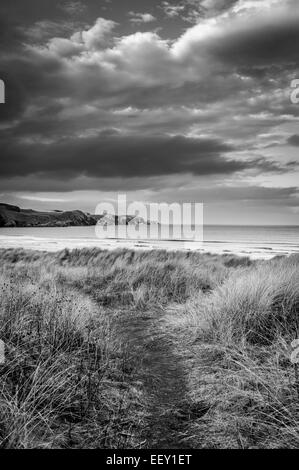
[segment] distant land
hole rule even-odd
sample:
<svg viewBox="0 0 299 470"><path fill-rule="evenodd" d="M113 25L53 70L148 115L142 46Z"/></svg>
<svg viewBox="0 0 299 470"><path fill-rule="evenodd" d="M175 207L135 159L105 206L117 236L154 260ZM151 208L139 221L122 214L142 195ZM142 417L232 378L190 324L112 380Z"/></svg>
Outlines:
<svg viewBox="0 0 299 470"><path fill-rule="evenodd" d="M101 215L92 215L79 210L65 211L55 210L48 212L42 212L29 209L21 209L20 207L4 203L0 203L0 227L58 227L81 226L91 226L99 223L104 226L107 225L130 225L151 224L151 222L147 221L140 217L131 215L121 215L121 216L105 213Z"/></svg>

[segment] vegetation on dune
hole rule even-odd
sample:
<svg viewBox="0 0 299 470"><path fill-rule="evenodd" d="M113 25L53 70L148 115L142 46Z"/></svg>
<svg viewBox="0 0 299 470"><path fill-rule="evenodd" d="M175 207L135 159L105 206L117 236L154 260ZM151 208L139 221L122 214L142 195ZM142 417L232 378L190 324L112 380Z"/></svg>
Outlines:
<svg viewBox="0 0 299 470"><path fill-rule="evenodd" d="M289 259L284 259L258 265L253 269L238 271L231 276L224 285L217 288L208 300L205 313L210 325L210 331L224 343L228 344L246 341L251 344L266 345L270 344L278 338L299 337L298 326L299 292L299 275L298 264Z"/></svg>
<svg viewBox="0 0 299 470"><path fill-rule="evenodd" d="M3 448L62 447L116 447L135 446L134 435L134 423L142 418L138 389L128 371L132 364L130 355L117 332L117 314L110 312L108 316L90 297L81 294L70 286L62 284L59 266L54 266L51 260L47 265L41 256L37 261L3 265L0 280L1 306L0 313L0 337L5 343L5 364L0 367L1 380L0 391L0 441Z"/></svg>
<svg viewBox="0 0 299 470"><path fill-rule="evenodd" d="M294 256L258 263L254 266L234 270L229 277L206 296L200 295L189 300L181 310L175 309L172 316L172 324L178 323L184 333L180 348L191 349L191 355L197 358L189 369L190 388L193 394L201 396L211 411L205 419L190 426L190 433L197 436L195 443L204 434L207 440L206 446L246 448L299 448L299 398L295 367L291 361L291 342L299 336L299 258Z"/></svg>
<svg viewBox="0 0 299 470"><path fill-rule="evenodd" d="M299 447L298 411L298 398L293 365L290 360L291 343L298 335L299 277L299 257L281 258L259 262L227 255L220 256L190 252L144 251L121 250L112 252L94 249L82 249L52 254L19 250L0 250L0 337L5 343L5 363L0 366L0 445L4 448L47 448L58 447L133 448L158 446L175 447L234 447L238 448Z"/></svg>

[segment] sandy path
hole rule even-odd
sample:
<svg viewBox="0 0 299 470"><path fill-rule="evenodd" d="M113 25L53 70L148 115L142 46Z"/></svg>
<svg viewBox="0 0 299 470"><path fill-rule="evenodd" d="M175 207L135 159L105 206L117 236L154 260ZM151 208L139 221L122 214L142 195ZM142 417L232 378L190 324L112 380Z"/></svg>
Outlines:
<svg viewBox="0 0 299 470"><path fill-rule="evenodd" d="M139 311L133 307L129 310L127 306L114 307L110 305L106 310L107 315L114 316L114 326L121 342L125 344L125 348L128 353L131 381L138 384L143 397L144 409L141 413L147 416L137 432L141 448L162 449L193 448L188 442L188 434L187 427L191 421L198 419L208 411L203 407L195 404L188 395L186 363L183 363L184 358L176 352L180 349L176 347L179 340L167 318L167 312L160 308L154 308L149 311ZM93 300L98 301L98 297L93 295Z"/></svg>
<svg viewBox="0 0 299 470"><path fill-rule="evenodd" d="M188 399L188 394L184 369L179 356L175 354L171 336L167 334L167 327L161 310L157 310L150 313L139 314L135 312L125 315L121 323L121 329L132 355L139 358L140 364L138 371L138 380L142 382L142 387L146 397L148 418L146 427L142 431L144 441L147 448L162 448L166 449L185 448L190 447L184 441L184 430L188 422L196 413Z"/></svg>

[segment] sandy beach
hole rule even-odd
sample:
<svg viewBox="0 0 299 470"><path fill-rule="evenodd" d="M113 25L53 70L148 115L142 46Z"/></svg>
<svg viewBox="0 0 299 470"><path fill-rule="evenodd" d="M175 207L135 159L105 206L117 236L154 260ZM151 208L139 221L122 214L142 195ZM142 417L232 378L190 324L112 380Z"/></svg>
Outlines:
<svg viewBox="0 0 299 470"><path fill-rule="evenodd" d="M39 228L0 228L0 248L20 248L53 252L65 249L86 248L96 248L112 250L123 248L139 250L146 250L161 249L171 251L194 251L206 253L224 254L228 253L240 256L249 256L254 259L269 259L278 255L287 255L299 253L299 227L235 227L207 226L204 231L203 242L178 240L132 239L97 238L94 227Z"/></svg>

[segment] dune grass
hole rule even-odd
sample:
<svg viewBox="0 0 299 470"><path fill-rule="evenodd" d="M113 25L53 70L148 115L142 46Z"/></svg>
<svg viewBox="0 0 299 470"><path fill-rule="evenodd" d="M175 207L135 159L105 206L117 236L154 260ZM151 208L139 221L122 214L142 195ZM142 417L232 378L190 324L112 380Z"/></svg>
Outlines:
<svg viewBox="0 0 299 470"><path fill-rule="evenodd" d="M151 446L143 429L155 421L149 416L152 408L142 377L149 372L150 361L145 365L141 344L131 347L128 341L128 328L150 313L160 319L168 356L172 350L180 358L184 373L186 401L191 403L188 409L205 410L199 413L187 413L181 430L182 442L192 447L246 448L299 447L298 397L293 365L290 361L291 343L299 334L298 316L299 296L298 257L282 258L259 262L226 254L221 256L188 252L144 251L120 250L111 252L94 249L82 249L51 254L18 250L0 250L0 337L5 343L5 363L0 366L0 447L5 448L138 448ZM162 342L156 351L155 361L163 349Z"/></svg>
<svg viewBox="0 0 299 470"><path fill-rule="evenodd" d="M292 350L291 344L294 339L299 338L299 258L294 256L258 263L254 266L236 269L224 282L206 295L200 294L190 299L182 309L172 311L172 324L183 332L180 348L191 349L191 353L196 359L189 368L189 376L191 393L204 399L211 412L199 423L191 423L190 434L196 436L193 441L195 446L249 448L297 448L299 444L299 386L295 368L290 359Z"/></svg>
<svg viewBox="0 0 299 470"><path fill-rule="evenodd" d="M0 436L1 448L96 447L117 447L135 446L134 427L136 422L142 420L138 391L126 367L131 361L130 355L117 332L117 314L105 312L94 300L74 288L61 282L62 275L59 266L54 266L52 260L45 264L47 257L32 261L28 261L2 265L0 281L1 304L0 311L0 337L5 344L5 364L0 367L1 380L0 391Z"/></svg>

